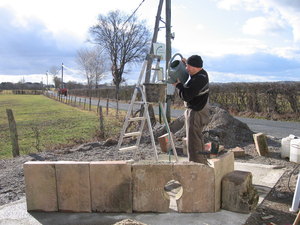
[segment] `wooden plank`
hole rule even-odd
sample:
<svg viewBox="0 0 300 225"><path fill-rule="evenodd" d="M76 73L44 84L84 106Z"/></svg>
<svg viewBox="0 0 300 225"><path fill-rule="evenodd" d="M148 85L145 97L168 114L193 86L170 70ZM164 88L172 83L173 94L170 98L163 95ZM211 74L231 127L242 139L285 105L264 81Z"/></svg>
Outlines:
<svg viewBox="0 0 300 225"><path fill-rule="evenodd" d="M124 137L128 137L139 136L141 135L141 132L133 132L129 133L125 133L124 136Z"/></svg>
<svg viewBox="0 0 300 225"><path fill-rule="evenodd" d="M138 146L132 146L128 147L120 148L119 151L125 151L134 150L138 149Z"/></svg>

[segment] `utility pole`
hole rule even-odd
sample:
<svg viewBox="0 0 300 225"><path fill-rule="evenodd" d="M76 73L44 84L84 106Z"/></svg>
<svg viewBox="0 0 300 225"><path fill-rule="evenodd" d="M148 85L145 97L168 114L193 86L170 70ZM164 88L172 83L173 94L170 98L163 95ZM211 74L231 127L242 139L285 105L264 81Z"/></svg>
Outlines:
<svg viewBox="0 0 300 225"><path fill-rule="evenodd" d="M153 48L153 44L157 42L157 38L159 29L159 25L161 18L161 14L163 3L164 0L160 0L157 12L155 23L154 31L152 40L151 45L150 54L153 54L154 52ZM152 58L149 58L148 61L147 66L145 79L145 83L150 83L151 71L152 62Z"/></svg>
<svg viewBox="0 0 300 225"><path fill-rule="evenodd" d="M168 69L168 64L170 60L172 52L171 45L171 5L171 0L166 0L165 11L166 9L166 73ZM171 106L172 95L167 95L166 98L166 117L169 123L171 120L171 110L170 106ZM169 85L171 84L166 84ZM168 90L168 85L167 88Z"/></svg>
<svg viewBox="0 0 300 225"><path fill-rule="evenodd" d="M63 75L63 64L62 62L62 66L61 69L62 73L61 76L62 74L61 81L62 83L61 84L62 90L64 88Z"/></svg>
<svg viewBox="0 0 300 225"><path fill-rule="evenodd" d="M48 89L48 71L46 71L47 83L47 91Z"/></svg>

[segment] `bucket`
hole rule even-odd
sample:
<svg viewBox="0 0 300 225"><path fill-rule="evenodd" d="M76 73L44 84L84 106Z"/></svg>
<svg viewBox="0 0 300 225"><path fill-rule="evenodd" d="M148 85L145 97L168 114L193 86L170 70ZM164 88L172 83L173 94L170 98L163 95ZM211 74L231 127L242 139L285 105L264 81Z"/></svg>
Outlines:
<svg viewBox="0 0 300 225"><path fill-rule="evenodd" d="M295 136L291 134L292 135L287 136L289 137L282 138L281 143L281 158L289 158L290 156L290 142L291 140L296 138Z"/></svg>
<svg viewBox="0 0 300 225"><path fill-rule="evenodd" d="M180 60L175 60L173 59L177 56L180 56L182 60L182 58L183 58L181 54L177 53L170 59L170 61L168 67L168 78L167 82L172 84L177 82L177 79L179 79L182 84L183 82L183 84L188 80L189 76L188 72L185 67L186 67L184 63Z"/></svg>
<svg viewBox="0 0 300 225"><path fill-rule="evenodd" d="M166 84L162 83L144 83L145 91L146 98L147 102L164 102L165 100L165 98Z"/></svg>
<svg viewBox="0 0 300 225"><path fill-rule="evenodd" d="M300 139L294 139L290 141L290 161L293 162L300 163Z"/></svg>

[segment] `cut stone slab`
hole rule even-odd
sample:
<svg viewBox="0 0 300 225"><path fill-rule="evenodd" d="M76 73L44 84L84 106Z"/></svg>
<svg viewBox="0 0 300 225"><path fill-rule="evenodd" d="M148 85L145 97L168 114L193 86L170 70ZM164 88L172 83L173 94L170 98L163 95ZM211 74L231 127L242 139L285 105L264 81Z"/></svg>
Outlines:
<svg viewBox="0 0 300 225"><path fill-rule="evenodd" d="M173 165L173 172L174 180L178 181L182 186L182 196L177 200L178 212L190 213L191 212L214 212L214 193L215 189L214 174L214 169L210 167L203 164L190 162L182 162Z"/></svg>
<svg viewBox="0 0 300 225"><path fill-rule="evenodd" d="M58 211L57 200L56 183L55 166L55 162L44 162L36 161L34 162L28 162L24 163L24 169L25 185L27 208L28 211L45 211L47 212Z"/></svg>
<svg viewBox="0 0 300 225"><path fill-rule="evenodd" d="M132 213L132 193L131 170L131 165L126 163L125 161L103 161L101 162L91 162L90 165L91 194L92 202L92 211L101 212L119 212Z"/></svg>
<svg viewBox="0 0 300 225"><path fill-rule="evenodd" d="M215 190L214 194L215 194L214 198L215 202L215 206L214 210L217 211L221 208L221 200L222 184L222 180L224 176L234 171L234 155L232 152L228 152L222 155L221 155L217 158L211 159L210 162L211 163L213 168L214 168L214 174Z"/></svg>
<svg viewBox="0 0 300 225"><path fill-rule="evenodd" d="M133 193L133 212L169 212L169 199L165 195L164 187L172 178L172 164L168 163L141 163L132 164L132 171Z"/></svg>
<svg viewBox="0 0 300 225"><path fill-rule="evenodd" d="M244 157L245 155L245 150L239 147L237 147L230 150L230 151L234 153L234 157L236 158L240 157Z"/></svg>
<svg viewBox="0 0 300 225"><path fill-rule="evenodd" d="M168 153L168 151L171 147L169 139L169 134L167 133L163 135L162 134L159 138L158 136L158 139L161 149L162 152ZM175 139L174 135L171 131L172 138L173 136L173 142Z"/></svg>
<svg viewBox="0 0 300 225"><path fill-rule="evenodd" d="M253 134L253 138L255 143L255 146L257 151L260 156L267 156L268 154L268 146L266 136L262 133L256 133L258 134Z"/></svg>
<svg viewBox="0 0 300 225"><path fill-rule="evenodd" d="M241 213L249 213L257 206L258 200L258 195L257 191L252 184L252 176L251 172L241 171L236 170L228 174L223 178L222 183L222 208L231 211Z"/></svg>
<svg viewBox="0 0 300 225"><path fill-rule="evenodd" d="M168 151L168 134L164 134L164 135L158 137L158 139L161 149L161 151L167 153Z"/></svg>
<svg viewBox="0 0 300 225"><path fill-rule="evenodd" d="M91 212L91 206L90 183L89 166L89 162L76 162L64 161L60 161L55 164L56 172L57 185L58 207L59 211L72 212Z"/></svg>

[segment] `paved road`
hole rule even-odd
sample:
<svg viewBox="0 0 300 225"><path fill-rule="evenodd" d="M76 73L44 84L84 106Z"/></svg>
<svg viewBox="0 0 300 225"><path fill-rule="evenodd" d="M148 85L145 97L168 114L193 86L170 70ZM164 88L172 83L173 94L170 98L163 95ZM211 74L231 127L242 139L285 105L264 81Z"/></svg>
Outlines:
<svg viewBox="0 0 300 225"><path fill-rule="evenodd" d="M293 134L299 137L300 137L300 122L292 122L274 121L262 119L254 119L250 118L234 117L237 119L247 124L252 131L257 132L261 132L267 135L268 135L279 138L287 137L288 135ZM176 109L172 109L171 112L172 117L177 117L183 114L183 110ZM127 110L129 106L129 104L123 103L119 103L119 109L122 110ZM112 108L116 108L116 102L110 101L109 103L109 107ZM106 107L106 102L107 101L103 100L99 102L101 106ZM92 100L92 105L96 105L98 104L98 100ZM158 107L154 107L154 111L158 116L159 109L158 111ZM83 101L82 99L81 102Z"/></svg>

